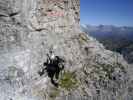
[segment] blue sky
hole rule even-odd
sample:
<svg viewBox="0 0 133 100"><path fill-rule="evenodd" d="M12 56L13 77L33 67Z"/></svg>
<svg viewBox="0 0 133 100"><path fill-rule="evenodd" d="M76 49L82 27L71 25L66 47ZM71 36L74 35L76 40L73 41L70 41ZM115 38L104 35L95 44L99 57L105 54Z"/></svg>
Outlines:
<svg viewBox="0 0 133 100"><path fill-rule="evenodd" d="M125 26L133 26L133 0L80 0L80 12L81 24L87 24L96 25L103 24L108 25Z"/></svg>

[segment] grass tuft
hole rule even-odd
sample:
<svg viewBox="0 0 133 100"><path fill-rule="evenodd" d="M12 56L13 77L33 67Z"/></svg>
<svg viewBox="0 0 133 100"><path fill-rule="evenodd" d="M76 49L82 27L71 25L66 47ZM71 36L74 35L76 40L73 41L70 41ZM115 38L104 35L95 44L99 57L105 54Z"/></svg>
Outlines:
<svg viewBox="0 0 133 100"><path fill-rule="evenodd" d="M69 91L77 87L77 85L78 81L77 81L75 73L69 72L64 72L62 77L59 82L62 89L63 87L64 89Z"/></svg>

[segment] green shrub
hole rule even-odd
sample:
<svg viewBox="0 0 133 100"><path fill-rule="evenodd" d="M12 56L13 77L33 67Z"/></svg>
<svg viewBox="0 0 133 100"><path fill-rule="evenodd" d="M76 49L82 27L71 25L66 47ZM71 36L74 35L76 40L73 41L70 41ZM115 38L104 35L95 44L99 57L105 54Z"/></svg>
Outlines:
<svg viewBox="0 0 133 100"><path fill-rule="evenodd" d="M66 90L70 91L72 89L76 88L77 86L78 81L77 81L75 73L69 72L64 72L62 77L59 82L62 89L63 88Z"/></svg>

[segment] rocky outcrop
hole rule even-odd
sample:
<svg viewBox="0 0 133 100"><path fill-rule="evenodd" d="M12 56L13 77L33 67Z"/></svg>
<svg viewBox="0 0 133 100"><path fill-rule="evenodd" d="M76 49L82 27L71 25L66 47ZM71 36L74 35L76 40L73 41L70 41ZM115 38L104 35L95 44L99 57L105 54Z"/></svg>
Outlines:
<svg viewBox="0 0 133 100"><path fill-rule="evenodd" d="M68 98L72 98L69 100L75 100L87 97L88 100L94 99L111 100L114 98L124 100L132 100L132 86L129 78L127 69L128 65L121 55L112 52L104 49L104 47L94 39L88 36L80 31L79 20L80 22L79 13L79 0L20 0L0 0L0 94L1 100L47 100L51 99L60 100L64 100ZM43 66L43 62L46 61L47 56L46 55L53 46L55 54L65 59L65 72L61 74L59 82L59 87L57 88L53 86L46 75L39 77L38 72Z"/></svg>

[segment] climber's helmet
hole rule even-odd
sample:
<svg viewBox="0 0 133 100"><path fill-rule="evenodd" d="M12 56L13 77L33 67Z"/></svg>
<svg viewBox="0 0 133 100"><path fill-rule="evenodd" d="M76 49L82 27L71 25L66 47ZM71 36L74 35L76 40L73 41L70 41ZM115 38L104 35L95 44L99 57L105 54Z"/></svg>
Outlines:
<svg viewBox="0 0 133 100"><path fill-rule="evenodd" d="M55 55L53 50L51 50L49 51L50 55L50 59L53 60L55 59Z"/></svg>

